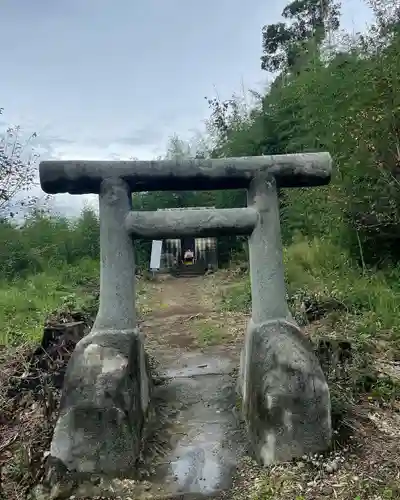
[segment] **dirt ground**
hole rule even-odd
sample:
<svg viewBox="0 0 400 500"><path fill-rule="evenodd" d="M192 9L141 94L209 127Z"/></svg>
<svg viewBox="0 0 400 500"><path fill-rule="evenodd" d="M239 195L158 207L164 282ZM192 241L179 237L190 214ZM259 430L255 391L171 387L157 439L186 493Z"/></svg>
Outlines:
<svg viewBox="0 0 400 500"><path fill-rule="evenodd" d="M245 458L238 471L233 489L223 497L232 500L281 500L318 500L322 499L361 500L400 499L400 401L397 396L384 399L366 393L353 405L351 415L344 415L342 420L346 421L346 437L339 428L331 451L321 455L305 457L292 463L261 469L249 458ZM40 355L41 360L48 359L48 364L32 363L32 348L27 346L14 351L0 351L0 468L1 472L0 497L7 500L26 500L31 485L41 480L43 460L49 447L53 427L55 422L60 391L59 376L64 369L74 346L54 341L53 350ZM160 348L172 347L180 350L202 349L214 345L222 345L236 356L240 351L248 317L243 312L227 312L221 305L222 296L238 278L224 271L203 277L167 278L154 281L141 281L138 285L138 307L141 327L147 335L147 349L151 353ZM72 315L65 320L74 321L80 318ZM312 335L311 324L304 333ZM90 319L85 324L90 326Z"/></svg>
<svg viewBox="0 0 400 500"><path fill-rule="evenodd" d="M167 276L161 276L157 281L145 283L140 290L138 303L140 318L140 327L146 333L148 350L152 350L158 347L168 347L179 348L183 350L206 347L213 345L224 345L228 347L237 348L243 336L247 320L246 315L239 313L229 313L221 311L219 304L222 296L218 284L218 278L211 275L207 277L174 278Z"/></svg>

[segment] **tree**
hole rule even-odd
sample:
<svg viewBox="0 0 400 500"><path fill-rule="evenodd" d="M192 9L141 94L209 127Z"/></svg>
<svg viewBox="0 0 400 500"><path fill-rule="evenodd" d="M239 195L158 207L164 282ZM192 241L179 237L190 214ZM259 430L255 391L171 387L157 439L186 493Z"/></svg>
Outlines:
<svg viewBox="0 0 400 500"><path fill-rule="evenodd" d="M25 192L29 192L36 181L37 163L39 156L31 147L31 141L37 136L34 132L23 144L20 136L21 130L19 126L7 128L0 138L0 218L14 217L19 210L28 208L36 199L34 196L20 197ZM0 107L0 115L4 109Z"/></svg>
<svg viewBox="0 0 400 500"><path fill-rule="evenodd" d="M183 160L192 157L192 149L189 143L186 142L181 139L175 133L170 139L167 147L167 151L165 159L172 160Z"/></svg>
<svg viewBox="0 0 400 500"><path fill-rule="evenodd" d="M380 36L384 38L389 38L388 35L398 30L400 26L400 0L367 0L367 4L372 8L377 22L377 31Z"/></svg>
<svg viewBox="0 0 400 500"><path fill-rule="evenodd" d="M340 4L332 0L294 0L283 9L282 16L288 21L264 26L262 32L262 44L263 54L261 58L261 66L263 70L274 72L293 69L302 57L309 58L309 54L312 49L319 50L328 33L338 30L340 22Z"/></svg>

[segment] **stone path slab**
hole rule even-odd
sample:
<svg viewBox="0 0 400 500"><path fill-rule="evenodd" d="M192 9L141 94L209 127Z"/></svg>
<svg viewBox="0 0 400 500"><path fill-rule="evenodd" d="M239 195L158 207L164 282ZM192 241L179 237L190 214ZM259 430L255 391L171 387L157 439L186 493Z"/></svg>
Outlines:
<svg viewBox="0 0 400 500"><path fill-rule="evenodd" d="M198 498L211 498L230 487L238 459L245 451L245 439L236 405L236 382L234 373L237 368L237 358L227 354L226 349L214 347L209 352L199 351L183 352L179 350L160 352L157 357L160 361L159 373L163 381L155 390L154 397L166 417L162 424L162 434L169 437L164 456L150 466L153 472L148 482L138 485L133 493L137 499Z"/></svg>

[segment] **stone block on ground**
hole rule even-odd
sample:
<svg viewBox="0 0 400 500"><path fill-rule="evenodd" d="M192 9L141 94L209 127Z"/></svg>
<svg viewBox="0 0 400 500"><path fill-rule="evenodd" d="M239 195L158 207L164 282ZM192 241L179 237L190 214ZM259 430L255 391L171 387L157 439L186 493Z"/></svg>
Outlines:
<svg viewBox="0 0 400 500"><path fill-rule="evenodd" d="M314 353L310 342L296 325L288 321L275 320L258 325L250 323L247 333L244 349L242 353L240 389L243 397L243 411L251 443L256 459L264 465L287 461L305 454L322 451L329 447L331 438L331 418L329 389L320 365Z"/></svg>
<svg viewBox="0 0 400 500"><path fill-rule="evenodd" d="M50 453L50 459L59 461L70 471L80 473L118 475L133 471L139 455L142 429L145 421L149 402L149 376L142 335L137 329L124 331L95 331L86 336L78 343L69 363L65 377L58 421L54 433Z"/></svg>

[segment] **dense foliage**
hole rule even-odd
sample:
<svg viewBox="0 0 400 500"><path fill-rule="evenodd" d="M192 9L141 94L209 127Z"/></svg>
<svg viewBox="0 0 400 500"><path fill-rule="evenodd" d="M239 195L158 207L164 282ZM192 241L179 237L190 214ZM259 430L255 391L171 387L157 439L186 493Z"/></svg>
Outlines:
<svg viewBox="0 0 400 500"><path fill-rule="evenodd" d="M360 264L364 274L379 266L388 275L396 275L400 253L400 59L399 4L383 0L371 0L377 21L368 34L351 38L344 36L333 45L326 42L339 27L339 5L333 1L297 0L289 3L283 12L284 23L263 28L262 64L265 69L278 69L278 73L264 95L253 94L254 106L245 105L238 97L227 100L209 99L210 113L206 136L195 144L187 144L173 136L166 154L166 158L242 156L328 150L334 158L335 172L332 185L322 188L284 190L281 194L282 228L284 243L288 246L300 237L309 241L327 241L332 252L347 254L355 266ZM32 212L21 227L16 226L4 211L0 229L0 280L14 281L34 273L56 272L91 260L97 265L99 256L97 215L86 209L77 220L69 220L37 211ZM145 210L177 206L211 206L222 207L245 206L245 193L241 191L218 191L214 192L164 192L136 194L133 198L134 209ZM17 138L14 147L10 149L10 130L5 134L0 151L0 210L14 198L14 191L1 191L2 184L9 186L9 179L15 179L18 193L30 183L33 158L23 159ZM220 262L227 262L243 250L243 240L239 238L224 238L219 241ZM141 266L149 265L149 242L137 242L138 261Z"/></svg>
<svg viewBox="0 0 400 500"><path fill-rule="evenodd" d="M311 57L317 56L322 43L326 40L327 36L338 30L340 23L340 5L332 0L294 0L283 9L282 16L286 22L281 22L264 26L263 31L263 45L262 68L271 71L284 70L296 71Z"/></svg>

